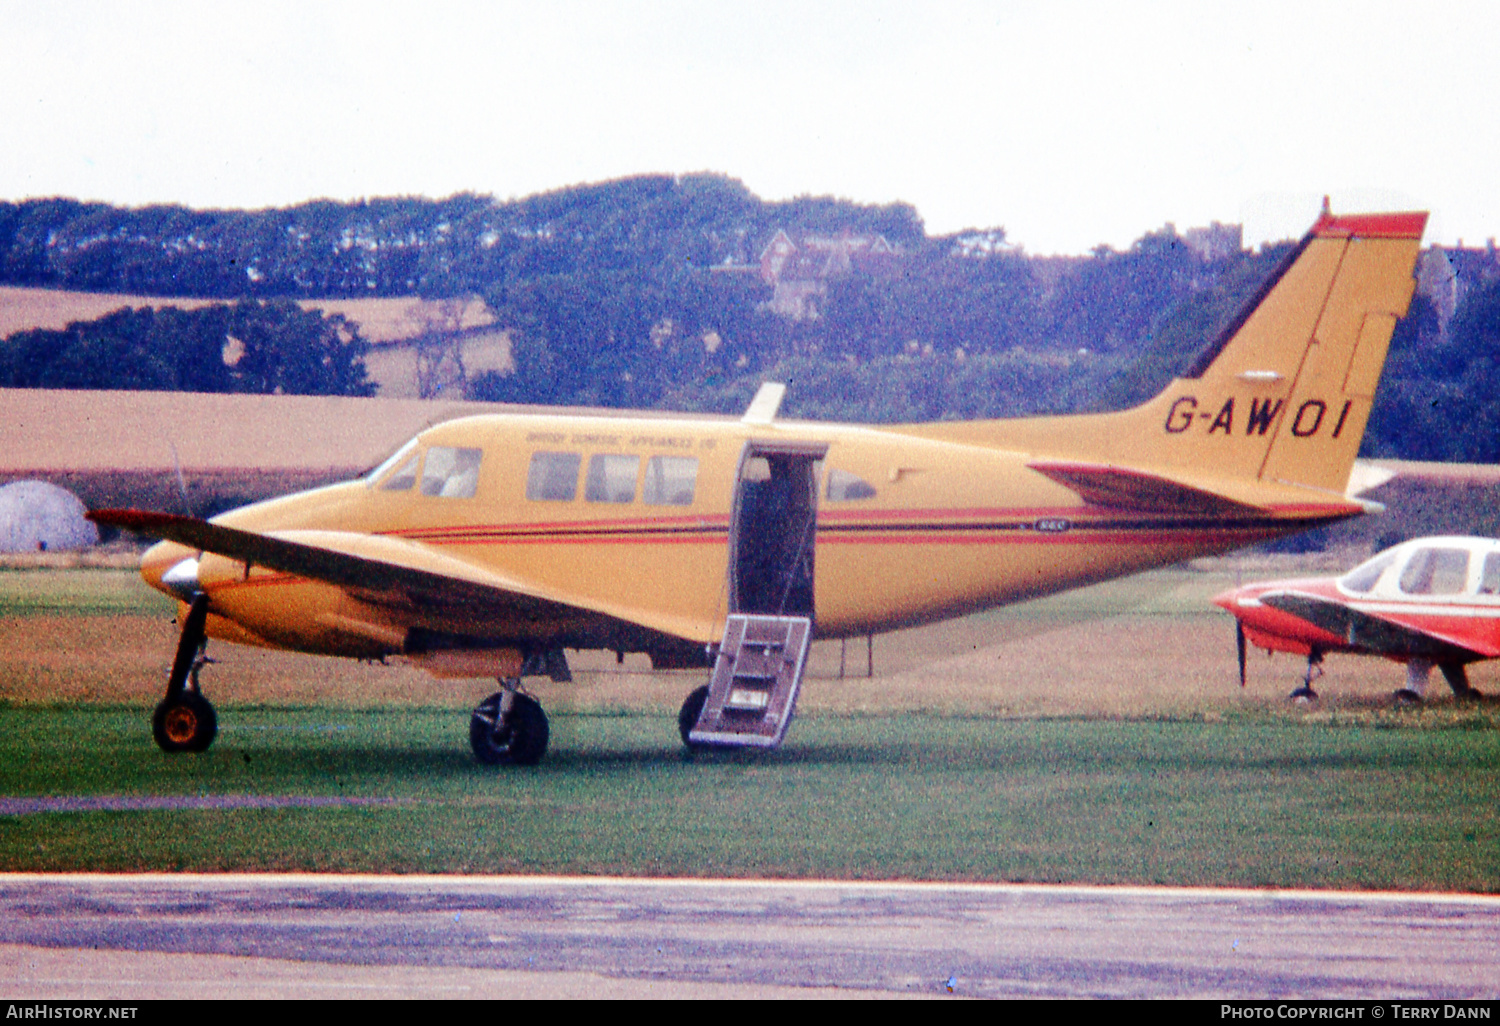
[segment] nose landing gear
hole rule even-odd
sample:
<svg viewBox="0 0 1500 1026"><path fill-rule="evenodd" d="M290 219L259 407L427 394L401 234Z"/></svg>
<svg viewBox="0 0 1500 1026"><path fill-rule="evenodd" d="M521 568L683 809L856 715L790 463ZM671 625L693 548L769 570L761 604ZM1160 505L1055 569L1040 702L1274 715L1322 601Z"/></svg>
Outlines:
<svg viewBox="0 0 1500 1026"><path fill-rule="evenodd" d="M195 594L184 622L182 634L169 678L166 696L154 711L152 723L153 737L160 748L168 753L206 751L216 737L217 725L215 709L201 693L199 677L202 667L211 661L203 653L209 596L200 592Z"/></svg>

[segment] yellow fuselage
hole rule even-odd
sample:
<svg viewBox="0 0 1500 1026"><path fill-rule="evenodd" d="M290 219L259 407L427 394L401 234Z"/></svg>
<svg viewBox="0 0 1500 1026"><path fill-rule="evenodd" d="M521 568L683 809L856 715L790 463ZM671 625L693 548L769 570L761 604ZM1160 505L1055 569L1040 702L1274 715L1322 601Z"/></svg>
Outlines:
<svg viewBox="0 0 1500 1026"><path fill-rule="evenodd" d="M1241 517L1134 511L1090 505L1075 491L1026 466L1030 453L925 437L895 428L784 421L752 425L736 420L500 414L446 422L419 435L411 455L442 447L482 452L471 496L428 495L421 487L391 488L395 465L371 477L256 504L219 516L214 523L293 539L308 531L371 537L366 546L398 541L440 573L461 563L538 595L596 610L698 646L718 640L729 605L731 517L747 442L827 447L817 472L816 530L812 539L816 631L822 637L850 636L929 622L1242 545L1357 511L1338 496L1324 506L1267 507ZM204 553L196 580L211 601L208 634L228 640L330 654L373 658L401 651L407 631L418 628L502 641L521 649L548 647L650 649L651 640L600 630L564 614L551 618L484 614L459 626L414 604L367 602L336 587ZM603 501L579 481L571 499L527 498L535 453L577 454L582 479L596 457L637 457L630 501ZM654 456L697 460L690 503L649 505L645 479ZM165 571L195 551L164 541L147 553L142 574L157 588Z"/></svg>

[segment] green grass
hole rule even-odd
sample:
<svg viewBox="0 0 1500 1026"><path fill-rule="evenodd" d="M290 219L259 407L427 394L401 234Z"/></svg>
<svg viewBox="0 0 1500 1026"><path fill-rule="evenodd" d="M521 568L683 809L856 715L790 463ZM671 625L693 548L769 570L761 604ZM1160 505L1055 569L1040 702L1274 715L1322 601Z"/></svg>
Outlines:
<svg viewBox="0 0 1500 1026"><path fill-rule="evenodd" d="M467 753L465 718L450 711L222 708L220 738L206 755L166 757L152 746L142 710L105 707L0 708L0 792L7 795L259 793L392 797L396 806L306 809L58 813L0 817L0 870L251 870L586 873L980 880L1500 891L1500 735L1489 712L1315 721L1260 715L1230 716L1218 722L993 719L925 716L803 716L780 752L685 757L675 742L675 723L660 715L555 715L549 759L535 770L495 770L476 766Z"/></svg>
<svg viewBox="0 0 1500 1026"><path fill-rule="evenodd" d="M172 602L146 585L135 569L0 569L0 617L47 615L156 615L172 609Z"/></svg>

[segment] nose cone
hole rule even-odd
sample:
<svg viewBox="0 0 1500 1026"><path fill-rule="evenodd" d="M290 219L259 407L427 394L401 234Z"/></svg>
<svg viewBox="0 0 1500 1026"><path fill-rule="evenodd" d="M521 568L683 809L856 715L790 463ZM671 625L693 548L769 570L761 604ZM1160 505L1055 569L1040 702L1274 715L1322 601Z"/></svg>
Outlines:
<svg viewBox="0 0 1500 1026"><path fill-rule="evenodd" d="M1259 586L1247 585L1225 591L1214 597L1211 601L1216 605L1237 616L1241 616L1244 609L1257 607L1261 603L1253 596L1261 590Z"/></svg>
<svg viewBox="0 0 1500 1026"><path fill-rule="evenodd" d="M142 578L152 587L175 598L183 598L183 591L187 588L187 598L197 589L197 551L174 542L162 541L150 548L142 555L141 568Z"/></svg>

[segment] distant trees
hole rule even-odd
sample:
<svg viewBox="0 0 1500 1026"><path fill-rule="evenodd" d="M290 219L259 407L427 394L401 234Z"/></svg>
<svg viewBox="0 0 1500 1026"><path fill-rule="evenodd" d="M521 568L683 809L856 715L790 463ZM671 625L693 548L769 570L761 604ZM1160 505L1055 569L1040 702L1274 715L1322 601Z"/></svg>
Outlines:
<svg viewBox="0 0 1500 1026"><path fill-rule="evenodd" d="M875 358L905 353L914 342L917 349L952 353L1007 352L1018 347L1029 349L1053 348L1043 323L1043 298L1034 266L1019 251L1005 248L965 248L957 242L963 233L924 242L906 253L882 275L848 275L830 282L826 312L816 348L831 355Z"/></svg>
<svg viewBox="0 0 1500 1026"><path fill-rule="evenodd" d="M371 396L375 387L367 380L363 360L367 346L355 325L339 315L326 316L281 299L270 302L246 301L197 309L122 309L95 321L71 323L61 331L39 329L18 333L0 343L0 387L146 390Z"/></svg>
<svg viewBox="0 0 1500 1026"><path fill-rule="evenodd" d="M921 351L910 355L878 357L867 361L829 360L813 356L791 356L768 368L763 377L790 384L782 412L787 417L872 423L897 423L1049 415L1088 409L1097 393L1124 368L1125 358L1101 355L1040 357L1023 353L968 355ZM742 411L753 396L761 376L740 377L712 385L674 388L667 392L663 406L689 411L735 413Z"/></svg>
<svg viewBox="0 0 1500 1026"><path fill-rule="evenodd" d="M202 311L126 311L60 332L25 332L0 344L0 383L30 385L369 394L357 325L299 311L289 299L401 296L440 302L417 348L420 391L434 395L464 381L473 398L532 403L733 410L768 376L794 379L787 407L799 415L893 421L1121 408L1147 399L1190 364L1280 262L1288 246L1196 249L1169 224L1120 251L1101 246L1087 256L1034 258L1011 245L1000 227L930 237L909 204L865 205L822 196L767 203L725 175L642 175L503 202L475 194L312 203L263 211L198 211L172 206L127 209L61 198L0 204L0 283L238 301ZM1397 330L1363 450L1366 455L1499 461L1500 284L1471 285L1446 329L1420 295ZM484 299L497 330L508 334L514 371L468 378L456 310L475 295ZM782 231L800 247L805 302L784 303L782 278L763 272L762 255ZM845 242L879 238L881 258L850 261Z"/></svg>
<svg viewBox="0 0 1500 1026"><path fill-rule="evenodd" d="M1406 319L1398 323L1361 452L1368 456L1442 461L1500 463L1500 311L1500 279L1476 283L1462 300L1445 334L1430 301L1420 295L1414 297Z"/></svg>
<svg viewBox="0 0 1500 1026"><path fill-rule="evenodd" d="M1146 401L1167 385L1171 379L1186 372L1203 349L1212 343L1290 253L1292 242L1263 246L1260 251L1239 253L1219 262L1184 266L1179 253L1169 250L1175 270L1171 275L1131 274L1138 287L1132 291L1139 335L1120 350L1132 356L1127 367L1100 391L1097 408L1121 409ZM1156 278L1155 289L1139 289L1142 279ZM1176 280L1178 287L1166 287L1166 283ZM1136 250L1137 262L1144 252Z"/></svg>

